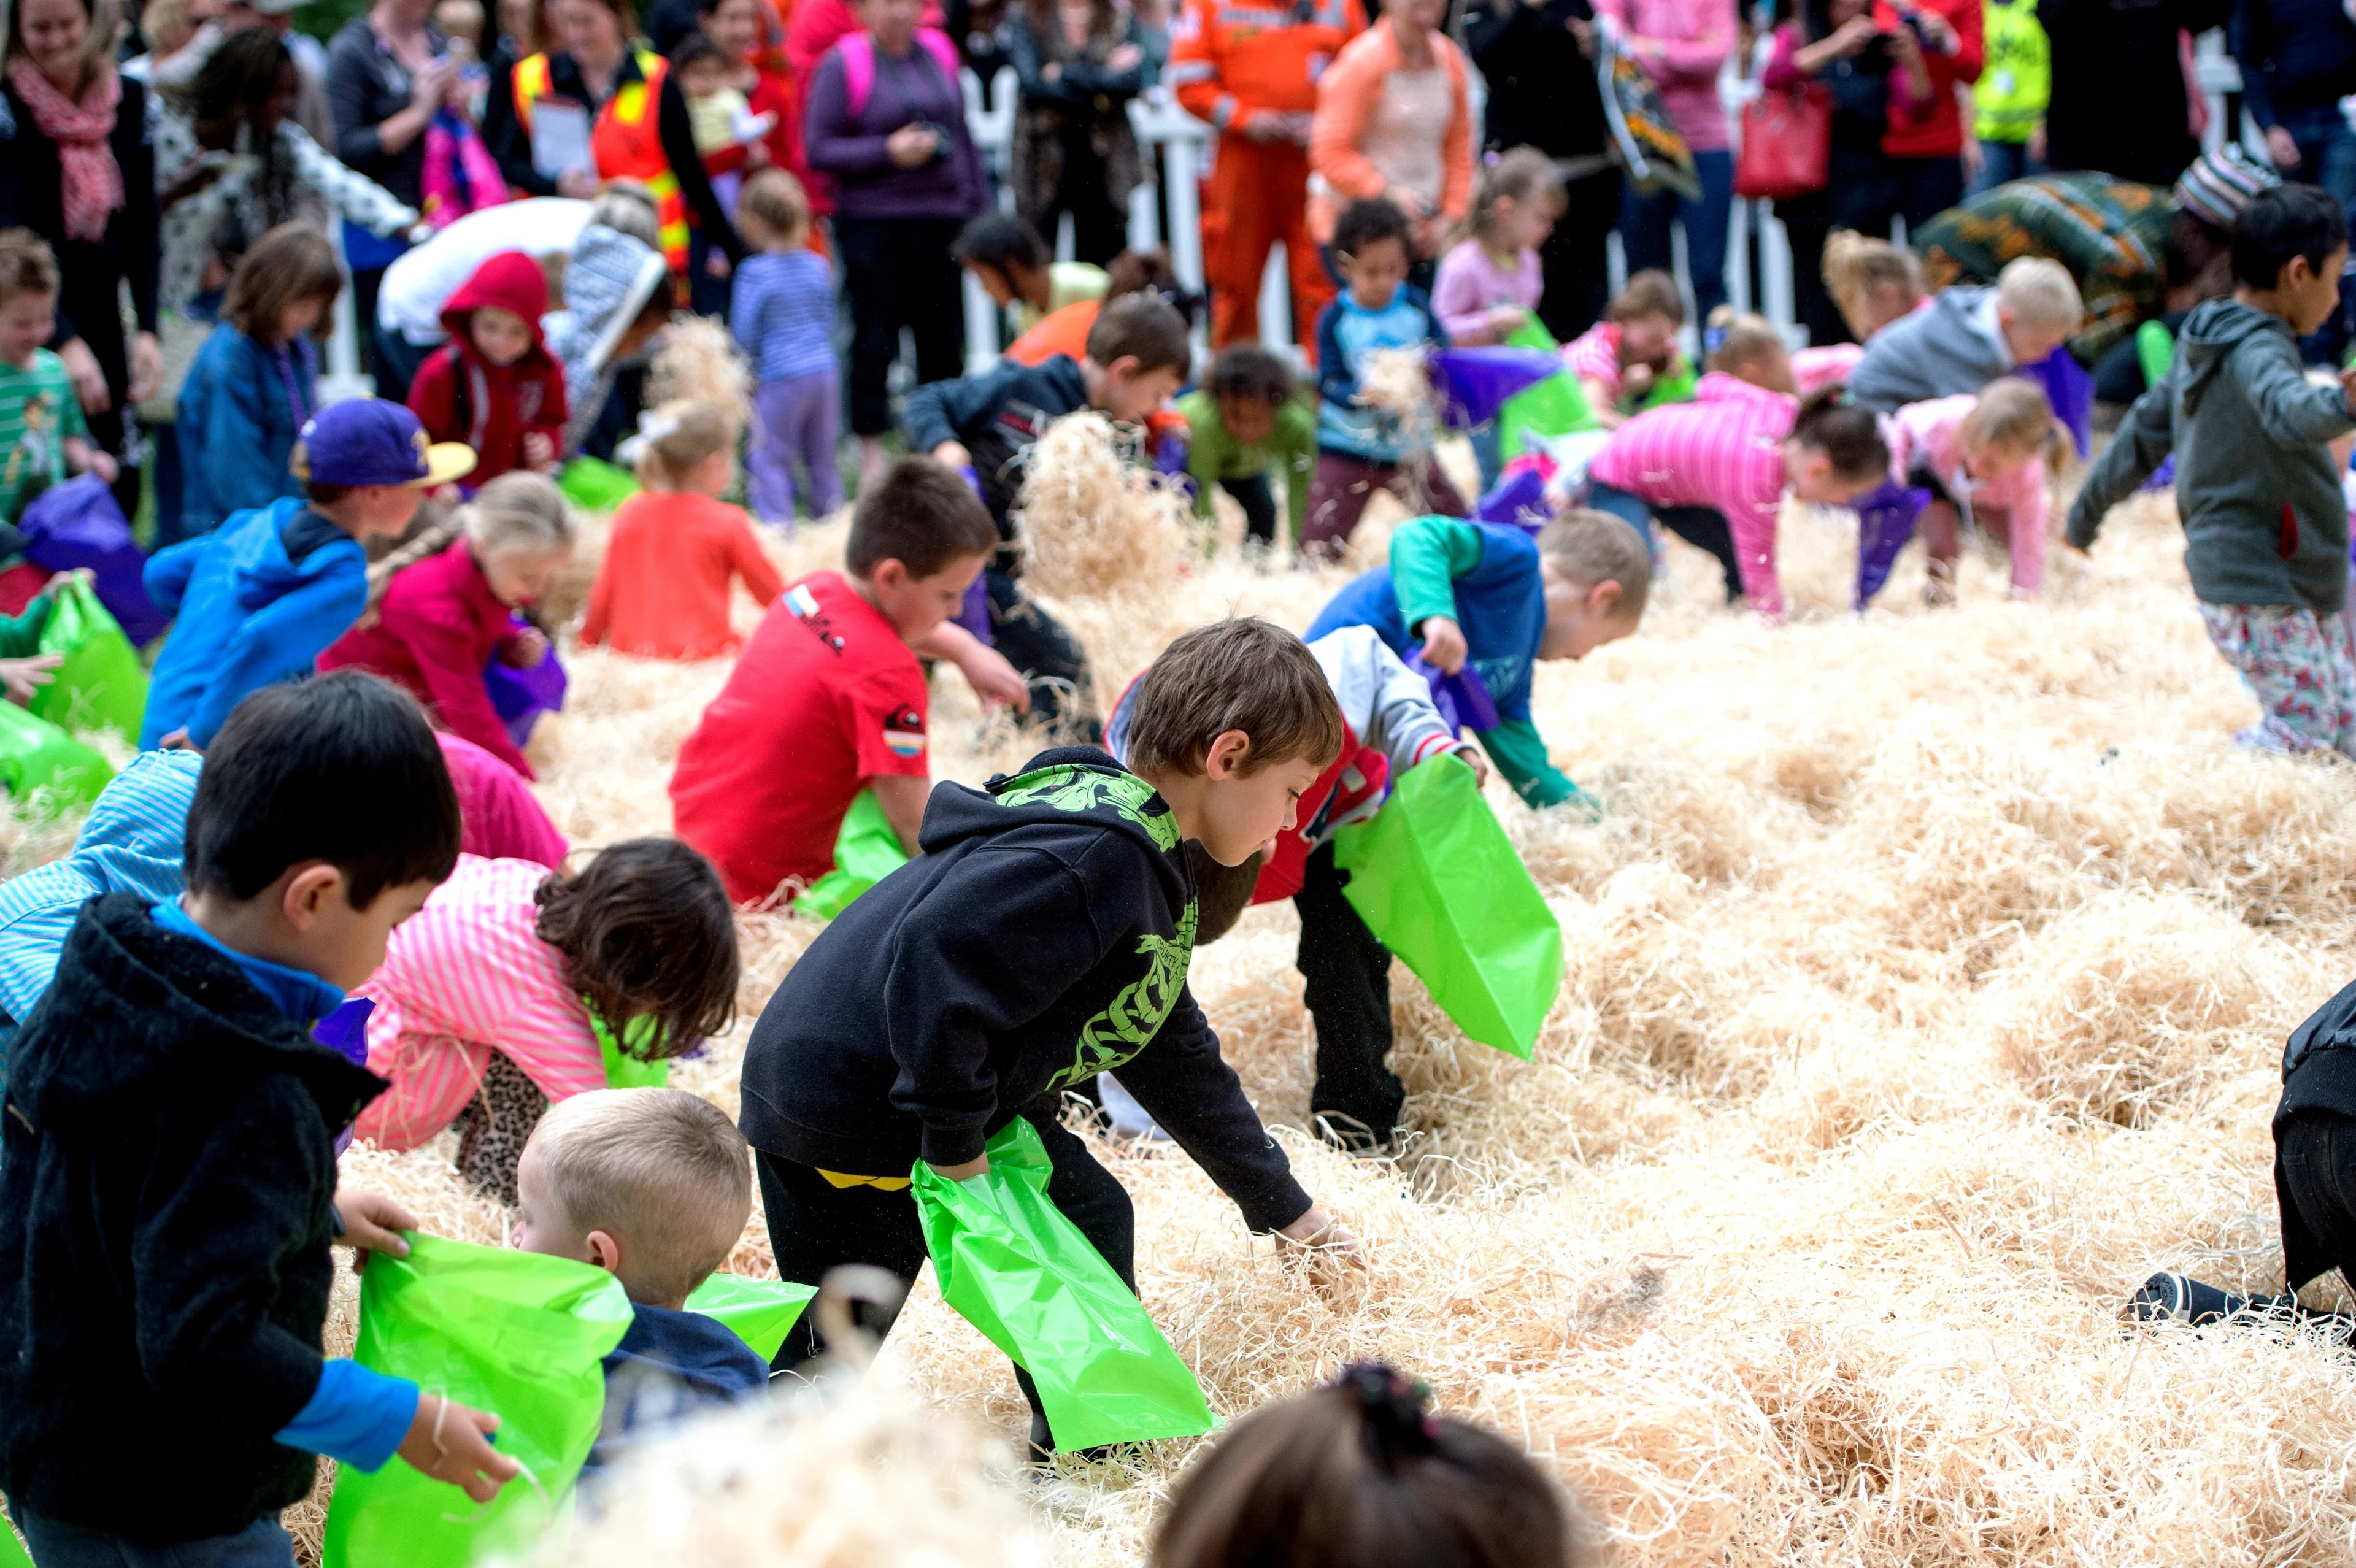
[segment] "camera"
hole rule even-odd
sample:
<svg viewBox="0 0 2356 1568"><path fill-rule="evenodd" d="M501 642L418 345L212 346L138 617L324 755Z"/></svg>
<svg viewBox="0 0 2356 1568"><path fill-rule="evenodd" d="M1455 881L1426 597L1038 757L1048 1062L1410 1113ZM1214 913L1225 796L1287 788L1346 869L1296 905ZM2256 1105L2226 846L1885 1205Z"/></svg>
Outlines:
<svg viewBox="0 0 2356 1568"><path fill-rule="evenodd" d="M936 161L949 156L951 138L948 131L937 123L920 119L910 123L911 128L930 133L934 140L932 157Z"/></svg>

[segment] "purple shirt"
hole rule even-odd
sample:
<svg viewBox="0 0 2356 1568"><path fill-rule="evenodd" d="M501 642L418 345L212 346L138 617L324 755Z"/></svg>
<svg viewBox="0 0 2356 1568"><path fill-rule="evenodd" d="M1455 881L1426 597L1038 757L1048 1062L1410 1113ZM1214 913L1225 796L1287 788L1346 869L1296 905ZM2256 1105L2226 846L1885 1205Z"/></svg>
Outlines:
<svg viewBox="0 0 2356 1568"><path fill-rule="evenodd" d="M978 156L968 133L961 90L920 43L897 60L876 49L874 80L859 115L850 113L843 58L839 47L824 56L811 79L805 113L806 150L810 167L834 175L838 186L836 213L851 218L965 218L983 208L987 190ZM890 133L921 120L948 132L945 155L912 170L893 165L885 147Z"/></svg>
<svg viewBox="0 0 2356 1568"><path fill-rule="evenodd" d="M1496 336L1487 329L1487 311L1497 304L1516 304L1534 312L1544 288L1540 259L1536 250L1523 249L1512 272L1500 270L1477 240L1468 239L1449 251L1439 264L1431 297L1434 310L1454 343L1470 346L1496 342Z"/></svg>

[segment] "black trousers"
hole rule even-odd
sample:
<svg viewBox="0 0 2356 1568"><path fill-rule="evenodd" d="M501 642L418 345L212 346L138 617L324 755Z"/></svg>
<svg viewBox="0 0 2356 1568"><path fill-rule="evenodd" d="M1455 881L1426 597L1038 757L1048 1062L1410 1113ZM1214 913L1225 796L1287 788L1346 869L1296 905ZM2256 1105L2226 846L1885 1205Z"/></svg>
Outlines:
<svg viewBox="0 0 2356 1568"><path fill-rule="evenodd" d="M1018 214L1042 236L1052 252L1057 245L1060 217L1068 212L1074 220L1074 260L1104 267L1127 246L1129 211L1110 198L1107 165L1095 153L1085 121L1062 137L1063 177L1043 192L1039 179L1016 170L1012 180L1018 193Z"/></svg>
<svg viewBox="0 0 2356 1568"><path fill-rule="evenodd" d="M1586 332L1601 317L1610 295L1606 240L1618 221L1623 178L1618 169L1608 169L1565 185L1565 208L1540 251L1544 291L1537 312L1547 331L1565 344Z"/></svg>
<svg viewBox="0 0 2356 1568"><path fill-rule="evenodd" d="M2337 1267L2356 1286L2356 1118L2319 1110L2306 1110L2294 1115L2276 1129L2276 1179L2287 1287L2294 1291Z"/></svg>
<svg viewBox="0 0 2356 1568"><path fill-rule="evenodd" d="M960 269L950 251L962 225L958 219L866 219L837 215L833 227L853 325L848 379L851 428L859 436L880 436L893 426L887 389L890 368L898 357L903 328L914 336L918 383L954 379L963 372L963 313Z"/></svg>
<svg viewBox="0 0 2356 1568"><path fill-rule="evenodd" d="M1272 546L1276 539L1277 516L1276 501L1265 472L1238 478L1219 480L1221 487L1239 504L1245 515L1248 539Z"/></svg>
<svg viewBox="0 0 2356 1568"><path fill-rule="evenodd" d="M1871 238L1888 239L1900 204L1899 182L1890 159L1877 152L1868 154L1836 146L1827 164L1830 176L1826 190L1774 203L1774 215L1784 226L1791 252L1795 315L1809 331L1811 347L1853 342L1854 336L1825 282L1821 264L1826 241L1833 229L1849 229Z"/></svg>
<svg viewBox="0 0 2356 1568"><path fill-rule="evenodd" d="M916 1203L911 1190L886 1191L870 1185L838 1189L816 1169L759 1150L755 1160L774 1254L782 1279L817 1286L840 1264L872 1264L912 1285L927 1255ZM1091 1155L1080 1138L1062 1126L1051 1108L1023 1114L1039 1134L1053 1164L1047 1196L1134 1292L1135 1214L1125 1189ZM820 1353L814 1312L804 1312L772 1363L779 1371L792 1370ZM895 1314L861 1319L879 1339L889 1332ZM1035 1413L1040 1407L1031 1379L1018 1368L1018 1381Z"/></svg>
<svg viewBox="0 0 2356 1568"><path fill-rule="evenodd" d="M1697 506L1654 507L1641 496L1599 481L1590 481L1587 504L1591 507L1622 518L1642 534L1647 532L1647 518L1718 559L1724 574L1727 603L1732 603L1744 593L1739 559L1726 517L1714 508Z"/></svg>
<svg viewBox="0 0 2356 1568"><path fill-rule="evenodd" d="M1889 160L1896 184L1898 214L1904 219L1911 235L1938 215L1960 204L1965 191L1960 156L1954 157L1895 157Z"/></svg>
<svg viewBox="0 0 2356 1568"><path fill-rule="evenodd" d="M1033 720L1065 730L1089 744L1101 739L1101 722L1094 714L1088 694L1089 672L1086 650L1072 633L1027 595L1009 574L993 566L985 571L985 592L989 601L993 645L1028 680Z"/></svg>
<svg viewBox="0 0 2356 1568"><path fill-rule="evenodd" d="M1348 873L1336 868L1331 843L1319 847L1308 859L1302 888L1293 898L1302 925L1296 962L1305 980L1304 997L1315 1027L1317 1074L1311 1103L1312 1115L1328 1117L1333 1132L1345 1142L1380 1147L1391 1141L1405 1096L1404 1087L1385 1063L1394 1042L1388 982L1392 956L1343 895Z"/></svg>

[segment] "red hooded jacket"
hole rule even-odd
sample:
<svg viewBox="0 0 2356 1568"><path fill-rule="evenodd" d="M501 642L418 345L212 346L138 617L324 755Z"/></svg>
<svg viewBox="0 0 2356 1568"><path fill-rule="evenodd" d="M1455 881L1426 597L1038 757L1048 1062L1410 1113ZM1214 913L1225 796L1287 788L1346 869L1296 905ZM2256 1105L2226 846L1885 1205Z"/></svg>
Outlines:
<svg viewBox="0 0 2356 1568"><path fill-rule="evenodd" d="M537 261L523 251L508 251L489 256L452 296L440 315L450 342L428 357L412 381L407 403L432 441L462 441L476 449L478 460L466 483L476 487L509 470L526 467L521 443L528 432L542 433L559 453L568 411L562 370L544 347L540 321L547 309L545 279ZM493 366L478 352L469 330L474 311L484 306L501 307L521 317L529 325L531 345L519 359L506 366Z"/></svg>

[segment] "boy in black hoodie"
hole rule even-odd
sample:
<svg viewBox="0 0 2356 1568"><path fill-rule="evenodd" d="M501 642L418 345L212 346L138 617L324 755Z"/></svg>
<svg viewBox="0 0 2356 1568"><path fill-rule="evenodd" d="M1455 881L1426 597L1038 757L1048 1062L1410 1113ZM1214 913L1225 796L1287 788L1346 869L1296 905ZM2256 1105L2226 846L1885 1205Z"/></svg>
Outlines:
<svg viewBox="0 0 2356 1568"><path fill-rule="evenodd" d="M1055 1165L1046 1193L1133 1288L1133 1219L1126 1192L1057 1119L1064 1093L1112 1068L1133 1095L1238 1205L1248 1226L1300 1244L1355 1249L1355 1243L1303 1191L1256 1115L1184 982L1199 914L1184 845L1193 838L1220 865L1239 865L1293 824L1297 801L1340 751L1344 726L1329 684L1299 638L1259 620L1232 619L1178 638L1141 680L1129 732L1130 772L1095 747L1052 749L980 791L948 782L935 787L923 825L922 855L862 897L810 946L773 996L754 1029L742 1073L742 1126L754 1149L780 1276L815 1285L838 1264L870 1263L912 1281L927 1255L910 1181L917 1159L958 1181L986 1172L985 1141L1020 1115L1037 1129ZM819 1350L808 1314L777 1358L788 1369ZM1033 1409L1032 1444L1044 1454L1054 1443L1027 1376L1017 1371Z"/></svg>
<svg viewBox="0 0 2356 1568"><path fill-rule="evenodd" d="M27 1020L15 1049L0 1132L0 1488L37 1562L256 1567L294 1562L276 1514L311 1491L318 1453L371 1470L395 1456L487 1502L517 1467L486 1441L497 1420L320 1351L337 1243L402 1253L413 1219L381 1196L337 1190L333 1138L387 1084L309 1032L381 963L389 933L454 868L461 833L458 806L438 745L412 700L372 677L346 673L256 692L233 712L211 748L187 820L186 894L160 903L134 893L105 894L82 907L44 999Z"/></svg>
<svg viewBox="0 0 2356 1568"><path fill-rule="evenodd" d="M1101 731L1093 720L1068 712L1071 690L1086 685L1086 652L1071 633L1021 592L1016 581L1022 565L1010 511L1020 493L1027 452L1056 419L1089 408L1119 423L1141 423L1175 392L1190 368L1192 353L1184 316L1159 294L1128 295L1105 306L1088 335L1086 357L1077 364L1061 354L1034 368L1007 362L981 375L921 386L907 400L907 445L956 469L969 469L1005 544L984 575L994 646L1028 679L1032 712L1051 722L1071 717L1091 740ZM947 645L919 650L965 664ZM971 635L951 624L939 634L948 638Z"/></svg>

